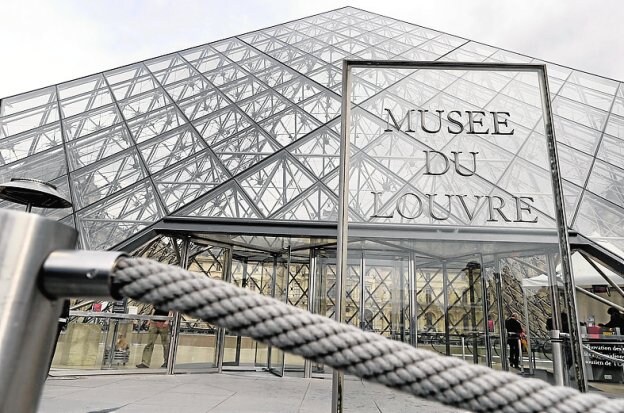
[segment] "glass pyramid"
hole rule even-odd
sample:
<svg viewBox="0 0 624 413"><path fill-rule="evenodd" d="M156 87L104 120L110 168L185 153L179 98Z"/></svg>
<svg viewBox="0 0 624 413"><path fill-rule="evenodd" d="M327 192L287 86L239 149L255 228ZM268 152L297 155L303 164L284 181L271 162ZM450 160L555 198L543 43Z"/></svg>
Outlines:
<svg viewBox="0 0 624 413"><path fill-rule="evenodd" d="M17 176L48 180L75 204L72 209L38 212L77 226L82 248L110 249L168 215L299 221L336 221L342 58L539 63L536 59L351 7L346 7L11 97L0 101L0 182ZM606 241L624 250L624 96L621 82L547 63L569 225L595 241ZM539 94L520 77L490 76L486 79L470 74L417 85L418 95L407 95L392 72L363 75L353 96L367 122L358 122L358 128L379 128L382 122L367 112L367 107L394 100L426 101L444 99L467 102L482 109L494 98L512 102L520 113L533 122ZM491 154L507 164L513 157L515 168L534 171L525 177L496 167L490 173L503 190L524 192L549 184L547 171L539 167L547 152L535 130L514 148L503 142L492 142ZM378 168L380 164L362 152L358 159L363 168ZM401 171L385 166L387 184L400 180ZM352 142L356 150L367 142ZM0 207L20 208L3 202Z"/></svg>

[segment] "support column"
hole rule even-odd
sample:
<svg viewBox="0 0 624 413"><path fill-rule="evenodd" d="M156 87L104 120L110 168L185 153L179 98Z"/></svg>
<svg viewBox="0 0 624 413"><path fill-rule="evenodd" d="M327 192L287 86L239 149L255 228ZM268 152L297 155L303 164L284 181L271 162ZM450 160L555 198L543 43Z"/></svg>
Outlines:
<svg viewBox="0 0 624 413"><path fill-rule="evenodd" d="M415 254L410 251L408 262L408 278L409 300L409 311L410 317L409 321L410 325L409 329L410 333L409 341L412 346L417 347L417 310L417 305L418 305L416 293L417 291L415 271Z"/></svg>
<svg viewBox="0 0 624 413"><path fill-rule="evenodd" d="M495 285L495 290L497 302L499 327L501 367L505 371L509 370L506 335L505 320L503 305L503 284L500 266L500 258L495 258L495 271L494 275Z"/></svg>
<svg viewBox="0 0 624 413"><path fill-rule="evenodd" d="M362 251L360 259L360 274L359 281L360 285L359 304L359 308L360 328L362 329L366 328L365 311L366 306L365 304L366 298L365 300L366 295L365 284L365 270L366 272L364 252Z"/></svg>
<svg viewBox="0 0 624 413"><path fill-rule="evenodd" d="M221 373L223 369L224 354L225 342L225 329L220 326L217 330L216 341L215 346L216 344L215 352L216 350L216 364L218 373ZM232 277L232 258L233 254L232 247L230 247L224 250L224 264L222 274L222 280L228 283L231 283Z"/></svg>
<svg viewBox="0 0 624 413"><path fill-rule="evenodd" d="M309 250L309 268L308 291L308 297L307 310L311 313L315 313L315 305L317 285L317 272L318 256L316 247ZM311 373L312 365L311 360L305 359L304 364L304 378L311 378Z"/></svg>
<svg viewBox="0 0 624 413"><path fill-rule="evenodd" d="M485 331L485 340L486 362L487 366L491 368L492 366L492 342L490 333L489 328L489 299L488 294L487 281L485 276L486 272L483 263L483 259L481 255L479 261L481 265L480 274L482 293L482 297L483 316Z"/></svg>
<svg viewBox="0 0 624 413"><path fill-rule="evenodd" d="M443 282L443 291L444 313L444 326L445 344L446 342L445 351L447 356L450 356L451 353L450 348L450 332L449 309L448 284L448 275L447 262L442 260Z"/></svg>
<svg viewBox="0 0 624 413"><path fill-rule="evenodd" d="M181 319L181 315L179 312L175 312L172 319L170 339L168 356L167 371L167 375L171 375L174 374L176 354L178 349ZM180 265L184 270L188 270L188 259L189 241L188 237L182 238L182 247ZM173 241L176 242L175 238Z"/></svg>
<svg viewBox="0 0 624 413"><path fill-rule="evenodd" d="M548 264L548 271L549 287L551 299L551 305L552 313L551 317L552 323L552 330L550 331L553 359L553 372L555 384L560 386L564 386L564 372L567 371L567 365L564 369L564 360L562 350L562 341L560 337L561 327L562 326L558 287L556 273L556 268L552 254L547 254Z"/></svg>

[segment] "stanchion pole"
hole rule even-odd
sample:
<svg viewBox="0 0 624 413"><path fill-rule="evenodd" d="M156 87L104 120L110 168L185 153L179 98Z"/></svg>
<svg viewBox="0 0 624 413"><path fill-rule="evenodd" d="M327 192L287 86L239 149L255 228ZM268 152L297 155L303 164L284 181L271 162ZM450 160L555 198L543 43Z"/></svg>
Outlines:
<svg viewBox="0 0 624 413"><path fill-rule="evenodd" d="M43 263L51 252L58 249L74 249L77 236L75 229L61 223L44 218L38 215L7 210L0 210L0 412L36 412L47 373L48 364L54 347L58 321L62 307L62 300L51 300L39 291L38 276Z"/></svg>

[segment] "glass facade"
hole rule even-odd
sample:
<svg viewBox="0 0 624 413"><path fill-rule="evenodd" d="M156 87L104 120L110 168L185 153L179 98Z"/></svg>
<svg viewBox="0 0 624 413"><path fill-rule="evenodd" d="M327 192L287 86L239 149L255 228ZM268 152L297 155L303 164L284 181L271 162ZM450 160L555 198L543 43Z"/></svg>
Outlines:
<svg viewBox="0 0 624 413"><path fill-rule="evenodd" d="M114 249L131 245L134 253L182 266L332 317L337 297L335 291L342 59L545 63L529 57L362 10L348 7L233 37L0 100L0 182L19 176L52 182L74 205L62 210L36 211L77 227L81 249ZM390 337L503 369L506 349L501 317L517 311L531 331L534 369L551 369L545 321L553 306L546 290L526 288L526 281L550 272L549 262L556 261L556 251L538 242L506 241L504 249L497 242L483 243L477 251L462 243L357 232L350 241L344 310L346 322ZM513 111L514 140L503 136L475 135L480 151L489 161L477 181L450 180L445 183L452 193L471 191L534 197L541 224L552 227L554 220L539 88L527 72L403 72L395 70L356 70L352 97L357 128L351 132L351 151L358 172L351 178L351 191L366 197L367 206L385 214L384 205L396 205L396 199L371 199L375 192L434 185L426 180L412 181L410 168L416 168L415 148L436 148L425 133L409 137L399 134L380 146L372 137L381 135L389 120L384 116L384 108L417 107L491 111L503 107ZM624 89L620 82L546 62L569 228L618 253L624 249ZM90 302L75 303L75 328L62 336L54 365L70 368L134 367L140 360L151 310L130 302L124 318L111 313L94 314ZM258 367L282 375L324 375L331 371L196 320L172 318L175 371ZM127 340L132 351L123 364L109 356L120 336ZM349 213L355 222L368 223L371 212L354 203ZM460 138L444 141L447 149L469 151L472 144ZM452 216L443 225L466 225L466 217ZM156 350L153 365L168 360ZM415 155L415 165L395 160ZM474 213L482 220L487 209ZM0 208L19 208L7 202ZM440 203L432 209L443 214Z"/></svg>

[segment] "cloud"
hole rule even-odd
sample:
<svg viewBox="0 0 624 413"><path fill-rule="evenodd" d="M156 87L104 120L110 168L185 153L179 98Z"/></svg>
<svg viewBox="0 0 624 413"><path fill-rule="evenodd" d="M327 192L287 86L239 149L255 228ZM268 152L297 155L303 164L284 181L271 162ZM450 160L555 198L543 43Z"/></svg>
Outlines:
<svg viewBox="0 0 624 413"><path fill-rule="evenodd" d="M576 0L529 0L514 2L483 0L462 1L441 0L434 2L360 0L349 2L329 0L316 0L312 2L295 2L284 0L244 1L193 1L189 0L128 1L122 0L94 1L70 0L54 2L26 0L3 1L0 36L3 40L0 70L0 96L7 96L83 76L234 35L337 8L347 4L557 63L619 79L624 77L624 42L619 41L619 29L624 18L623 8L614 0L591 2Z"/></svg>

